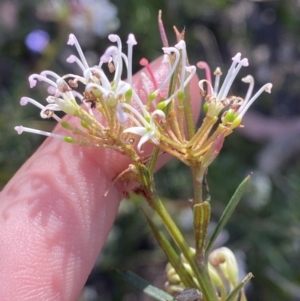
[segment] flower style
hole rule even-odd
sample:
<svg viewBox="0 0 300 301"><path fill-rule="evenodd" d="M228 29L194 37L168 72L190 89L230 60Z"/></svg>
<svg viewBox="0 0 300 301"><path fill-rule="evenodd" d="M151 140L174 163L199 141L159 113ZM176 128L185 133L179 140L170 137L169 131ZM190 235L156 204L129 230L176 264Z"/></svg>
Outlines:
<svg viewBox="0 0 300 301"><path fill-rule="evenodd" d="M163 47L164 53L170 55L171 53L175 53L175 59L172 66L168 77L164 81L161 85L154 93L154 96L158 94L166 83L170 81L179 63L180 57L181 56L181 64L180 68L181 70L179 78L180 86L174 92L174 93L165 100L160 102L156 108L163 109L177 96L182 98L184 94L184 89L190 82L196 72L196 66L187 66L187 61L186 46L185 41L181 40L173 47ZM186 72L188 72L190 76L186 77ZM181 54L180 54L179 50L181 50Z"/></svg>

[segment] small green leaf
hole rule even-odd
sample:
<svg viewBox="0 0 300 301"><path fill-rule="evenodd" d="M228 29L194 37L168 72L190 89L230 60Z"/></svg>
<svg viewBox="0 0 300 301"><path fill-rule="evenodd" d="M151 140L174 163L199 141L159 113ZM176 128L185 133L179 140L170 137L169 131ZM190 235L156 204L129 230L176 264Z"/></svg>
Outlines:
<svg viewBox="0 0 300 301"><path fill-rule="evenodd" d="M196 204L195 204L193 209L194 213L194 226L195 238L196 254L199 256L204 256L204 246L206 239L208 223L209 223L211 210L209 201L204 201L204 202Z"/></svg>
<svg viewBox="0 0 300 301"><path fill-rule="evenodd" d="M131 285L142 291L149 296L159 301L172 301L173 297L167 293L155 287L145 280L137 275L130 271L122 271L118 269L115 270L115 271L119 277L126 281L127 282Z"/></svg>
<svg viewBox="0 0 300 301"><path fill-rule="evenodd" d="M206 248L206 252L209 252L211 248L217 237L220 233L231 216L234 210L239 202L241 198L244 194L249 183L252 175L248 175L239 186L232 197L225 209L214 231Z"/></svg>
<svg viewBox="0 0 300 301"><path fill-rule="evenodd" d="M147 215L145 214L146 217L151 229L154 234L155 237L165 254L168 260L173 267L180 278L183 284L188 288L198 288L196 284L194 282L191 276L185 268L180 257L176 252L170 243L162 232L157 229L157 228Z"/></svg>

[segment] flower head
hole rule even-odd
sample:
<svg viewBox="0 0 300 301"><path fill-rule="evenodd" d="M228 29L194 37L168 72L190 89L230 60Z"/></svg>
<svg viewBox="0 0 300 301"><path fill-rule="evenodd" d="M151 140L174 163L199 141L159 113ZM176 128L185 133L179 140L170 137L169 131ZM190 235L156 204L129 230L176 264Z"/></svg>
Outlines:
<svg viewBox="0 0 300 301"><path fill-rule="evenodd" d="M69 142L77 142L84 145L90 145L108 147L127 152L133 157L134 150L126 137L131 136L131 141L137 142L137 151L142 153L142 146L148 141L158 145L160 134L158 130L158 122L166 118L165 113L160 109L153 110L144 104L133 86L132 77L132 64L133 46L137 44L134 34L129 34L127 42L127 54L122 52L123 47L120 37L114 34L109 35L109 40L117 45L109 46L101 57L99 64L91 67L88 63L77 39L74 34L70 34L67 44L76 48L78 56L73 54L67 58L67 62L76 64L82 74L68 74L61 76L47 69L39 74L34 74L29 77L29 83L31 88L35 87L39 81L47 84L49 94L46 98L47 104L44 105L29 97L24 97L20 100L22 105L30 103L36 106L41 110L41 118L53 118L65 128L72 132L73 139L65 139ZM61 111L67 114L75 116L81 120L82 129L62 121L54 112ZM46 132L20 126L15 128L20 135L25 131L58 138L65 138L59 135L52 135ZM102 67L106 63L114 74L113 81L109 80ZM94 110L98 110L102 116L100 120L95 118ZM122 79L122 72L125 67L127 71L127 80ZM77 90L79 82L84 85L83 93ZM167 79L157 90L161 90L164 85L169 84ZM78 104L76 99L83 103L86 109ZM176 66L171 71L172 75ZM150 90L149 94L154 92Z"/></svg>
<svg viewBox="0 0 300 301"><path fill-rule="evenodd" d="M30 103L38 107L42 118L53 118L71 133L69 137L61 137L69 142L92 146L111 148L124 153L134 160L139 160L144 144L149 141L161 149L172 154L189 165L191 161L196 161L206 168L216 157L221 147L216 148L216 141L222 140L231 133L233 128L239 126L245 113L256 98L264 91L270 92L272 84L266 84L252 97L254 79L249 76L243 80L249 84L249 89L245 98L229 96L230 89L240 69L248 65L248 58L242 58L240 52L232 58L232 63L222 84L220 86L221 69L217 68L215 74L215 84L212 84L209 67L205 62L199 62L197 66L206 70L207 78L199 82L200 91L206 100L208 118L199 129L195 129L189 89L189 85L196 72L196 67L189 64L184 36L184 32L180 34L176 28L177 42L176 46L169 46L165 37L163 50L164 58L161 63L168 67L168 71L164 79L158 82L147 59L143 58L140 62L146 68L141 76L145 91L147 95L147 103L143 102L133 82L132 67L133 49L137 42L133 34L128 34L127 45L127 53L122 52L124 48L119 36L111 33L108 37L112 45L108 47L100 58L99 64L92 66L88 63L77 39L74 34L70 34L67 44L75 47L77 54L72 54L67 58L67 62L76 64L79 69L79 74L66 74L61 76L47 69L39 74L34 74L29 77L29 84L31 88L35 87L39 81L48 84L48 94L45 105L25 96L21 100L22 105ZM56 115L59 110L80 119L81 126L69 124ZM47 136L58 137L49 133L24 127L17 127L18 133L29 131ZM106 63L114 78L110 80L103 68ZM221 121L216 131L212 131L214 125L218 122L218 117L222 111ZM124 68L127 73L127 81L122 78ZM206 96L204 85L208 87ZM201 173L197 179L203 178ZM151 90L148 83L151 83Z"/></svg>
<svg viewBox="0 0 300 301"><path fill-rule="evenodd" d="M202 95L205 95L204 84L205 82L209 87L209 93L206 98L208 105L208 110L207 114L211 116L218 116L218 115L222 109L230 104L230 100L228 96L229 91L238 73L242 67L248 66L248 58L241 58L241 53L237 53L232 59L232 63L221 87L219 88L220 77L222 74L218 67L214 75L216 76L214 88L209 80L201 80L199 83L199 87ZM201 69L202 65L198 64ZM204 68L207 66L203 66Z"/></svg>
<svg viewBox="0 0 300 301"><path fill-rule="evenodd" d="M206 95L206 105L207 115L213 117L218 115L224 109L222 120L224 125L229 123L232 128L239 126L245 113L262 92L265 91L269 93L271 92L272 84L270 83L266 84L251 98L254 85L254 78L250 75L242 79L244 82L249 83L249 88L245 98L234 96L228 96L232 85L237 75L242 67L247 67L249 64L247 58L242 58L241 53L237 53L232 59L232 63L223 82L219 90L220 80L222 73L220 68L218 67L214 73L215 77L214 87L212 84L209 66L204 62L198 62L197 66L201 69L205 69L206 73L206 79L199 81L199 87L201 92L204 97ZM203 84L207 84L208 90L207 96Z"/></svg>

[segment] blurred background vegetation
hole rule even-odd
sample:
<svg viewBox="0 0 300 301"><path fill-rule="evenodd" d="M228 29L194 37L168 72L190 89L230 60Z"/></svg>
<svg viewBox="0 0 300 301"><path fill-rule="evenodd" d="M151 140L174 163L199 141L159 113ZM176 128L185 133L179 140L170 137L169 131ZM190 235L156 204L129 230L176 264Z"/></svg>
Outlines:
<svg viewBox="0 0 300 301"><path fill-rule="evenodd" d="M171 45L176 40L171 26L186 30L186 39L190 62L194 64L201 59L207 61L213 69L219 66L225 71L231 65L231 58L238 50L249 59L250 66L241 71L239 78L251 73L256 78L256 89L270 80L274 86L271 95L263 95L246 115L243 129L237 131L227 139L221 154L211 167L207 177L213 210L212 227L217 220L236 187L249 172L253 172L252 182L247 194L239 205L235 214L219 238L218 247L225 244L237 254L242 273L252 272L255 277L247 288L249 300L300 300L300 211L299 207L300 187L300 87L299 83L300 67L300 0L277 1L223 0L110 0L49 0L45 1L19 0L0 1L0 190L25 160L35 151L42 141L42 137L26 134L18 136L13 129L16 124L51 130L55 124L50 121L42 121L36 108L20 108L19 99L24 95L41 100L47 97L42 90L29 90L27 77L32 73L50 69L62 74L73 70L65 60L72 50L65 45L70 31L76 34L89 60L95 63L108 45L107 34L115 31L125 41L129 32L135 33L138 44L134 49L134 70L138 71L140 58L154 59L161 54L162 46L158 32L157 19L158 10L162 9L164 22ZM125 200L121 206L119 216L79 300L133 301L149 299L116 278L110 270L114 267L132 270L158 286L163 287L165 258L157 247L138 206ZM176 161L172 161L157 174L157 187L172 212L192 242L191 214L186 200L191 196L191 183L188 169ZM237 79L233 93L243 96L248 88ZM143 204L143 200L135 199L135 204ZM199 71L199 75L202 79L204 74Z"/></svg>

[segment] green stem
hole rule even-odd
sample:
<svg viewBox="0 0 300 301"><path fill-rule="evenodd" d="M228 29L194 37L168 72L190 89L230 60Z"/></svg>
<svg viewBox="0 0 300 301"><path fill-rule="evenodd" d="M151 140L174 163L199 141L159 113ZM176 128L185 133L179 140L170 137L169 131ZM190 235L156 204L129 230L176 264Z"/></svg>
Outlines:
<svg viewBox="0 0 300 301"><path fill-rule="evenodd" d="M194 198L193 200L195 204L204 202L203 201L203 195L202 197L203 191L203 183L199 182L198 178L197 180L199 173L199 169L201 169L197 166L198 167L192 168L193 179L194 191Z"/></svg>
<svg viewBox="0 0 300 301"><path fill-rule="evenodd" d="M194 253L189 246L182 235L177 226L163 205L160 199L157 197L154 201L153 199L151 203L152 208L156 211L163 221L166 227L186 259L193 271L195 275L200 286L200 288L205 297L205 301L218 301L217 295L209 277L206 262L203 260L197 263Z"/></svg>

